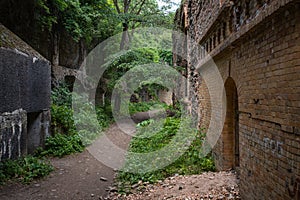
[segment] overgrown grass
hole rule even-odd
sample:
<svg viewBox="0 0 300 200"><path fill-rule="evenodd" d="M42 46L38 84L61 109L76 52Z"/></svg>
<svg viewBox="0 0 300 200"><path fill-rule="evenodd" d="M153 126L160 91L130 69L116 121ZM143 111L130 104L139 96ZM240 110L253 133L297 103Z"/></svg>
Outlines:
<svg viewBox="0 0 300 200"><path fill-rule="evenodd" d="M134 114L138 112L144 112L158 108L163 108L167 109L169 107L166 104L158 101L149 101L147 102L130 103L129 104L129 114Z"/></svg>
<svg viewBox="0 0 300 200"><path fill-rule="evenodd" d="M2 184L9 180L15 180L20 181L24 183L28 183L32 181L34 179L43 177L47 175L52 171L53 171L53 167L47 162L45 160L41 159L31 156L25 156L27 157L20 158L16 160L9 160L0 162L0 184Z"/></svg>
<svg viewBox="0 0 300 200"><path fill-rule="evenodd" d="M164 179L169 176L176 174L186 175L193 174L197 174L201 173L205 171L214 171L215 167L210 155L203 158L200 157L201 153L201 147L205 134L200 131L189 129L188 127L184 128L188 131L195 131L195 138L191 143L188 149L176 160L171 164L163 168L153 172L141 173L133 173L122 171L119 172L116 180L119 182L119 192L129 192L132 185L140 181L153 183L159 180ZM144 153L153 152L162 148L170 144L170 142L177 132L180 126L181 120L182 119L174 117L170 117L165 120L162 130L154 130L159 131L149 137L149 131L146 127L154 121L152 120L142 122L143 125L139 124L138 133L133 139L130 144L130 152L140 153ZM128 156L126 164L125 162L125 167L136 167L140 165L139 161L133 160Z"/></svg>

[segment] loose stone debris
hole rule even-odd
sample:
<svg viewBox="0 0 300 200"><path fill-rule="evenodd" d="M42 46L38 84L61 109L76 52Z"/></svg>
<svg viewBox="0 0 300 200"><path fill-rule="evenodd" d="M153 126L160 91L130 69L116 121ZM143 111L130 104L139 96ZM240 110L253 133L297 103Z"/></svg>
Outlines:
<svg viewBox="0 0 300 200"><path fill-rule="evenodd" d="M210 172L204 173L200 175L193 175L187 176L177 175L168 178L155 184L144 183L141 181L137 184L135 184L132 188L131 194L127 195L123 195L116 192L116 188L112 186L109 196L101 199L124 200L147 200L158 199L165 200L163 199L178 200L229 200L240 199L239 192L237 174L233 171L225 171L223 172Z"/></svg>

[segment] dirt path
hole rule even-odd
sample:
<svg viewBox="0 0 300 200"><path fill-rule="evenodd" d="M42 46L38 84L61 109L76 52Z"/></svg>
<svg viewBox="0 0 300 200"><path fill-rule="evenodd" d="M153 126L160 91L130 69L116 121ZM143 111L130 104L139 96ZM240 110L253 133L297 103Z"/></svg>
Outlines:
<svg viewBox="0 0 300 200"><path fill-rule="evenodd" d="M50 161L56 170L43 179L35 181L28 185L23 185L19 183L8 184L4 186L0 186L0 200L50 200L54 199L63 200L67 200L71 199L76 200L109 199L149 199L147 200L157 199L239 199L236 174L229 172L205 173L201 175L183 176L177 176L171 177L154 185L141 182L133 188L134 194L127 196L122 196L116 193L109 193L107 188L112 188L115 171L111 168L106 166L96 159L97 156L106 156L110 148L99 151L100 155L92 155L87 149L83 153L67 156L60 159L51 157ZM105 134L109 140L122 149L126 149L130 141L131 137L121 131L115 123L106 132ZM98 150L96 145L101 145L101 141L96 141L90 150L91 152ZM119 157L114 157L111 159L122 160L125 158ZM134 128L127 125L126 130L134 130Z"/></svg>
<svg viewBox="0 0 300 200"><path fill-rule="evenodd" d="M3 186L0 186L0 199L3 200L48 200L52 199L67 200L69 199L80 200L98 199L103 196L108 196L107 188L112 184L115 172L112 168L106 166L93 157L86 149L83 153L71 155L60 159L58 158L51 158L50 161L55 168L55 171L43 179L35 181L28 185L14 183ZM122 148L126 148L131 138L118 129L117 125L113 124L106 132L107 137L111 139L111 141Z"/></svg>
<svg viewBox="0 0 300 200"><path fill-rule="evenodd" d="M106 194L106 188L113 182L114 171L108 167L104 166L91 156L87 150L82 153L69 156L59 159L51 159L51 162L55 168L55 171L49 176L42 180L35 181L29 185L13 184L6 186L0 188L0 200L9 199L31 200L46 199L94 199L94 197L98 197ZM100 180L101 176L107 178L107 181Z"/></svg>

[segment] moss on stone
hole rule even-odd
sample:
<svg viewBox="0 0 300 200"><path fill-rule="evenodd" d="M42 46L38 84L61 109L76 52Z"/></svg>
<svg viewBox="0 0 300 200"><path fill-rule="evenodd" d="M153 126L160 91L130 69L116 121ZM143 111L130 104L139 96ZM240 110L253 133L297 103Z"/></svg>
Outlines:
<svg viewBox="0 0 300 200"><path fill-rule="evenodd" d="M30 46L8 29L0 23L0 47L14 50L16 49L30 56L39 58L45 60L39 53Z"/></svg>

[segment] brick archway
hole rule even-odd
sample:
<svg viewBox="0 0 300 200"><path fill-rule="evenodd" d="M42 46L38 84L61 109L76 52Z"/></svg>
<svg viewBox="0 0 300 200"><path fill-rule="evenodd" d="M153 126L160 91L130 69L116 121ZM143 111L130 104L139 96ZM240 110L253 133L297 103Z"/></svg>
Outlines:
<svg viewBox="0 0 300 200"><path fill-rule="evenodd" d="M226 81L225 83L225 87L227 104L226 116L224 126L222 133L223 151L223 166L227 168L235 168L239 166L239 142L238 113L238 98L236 85L234 81L230 76Z"/></svg>

